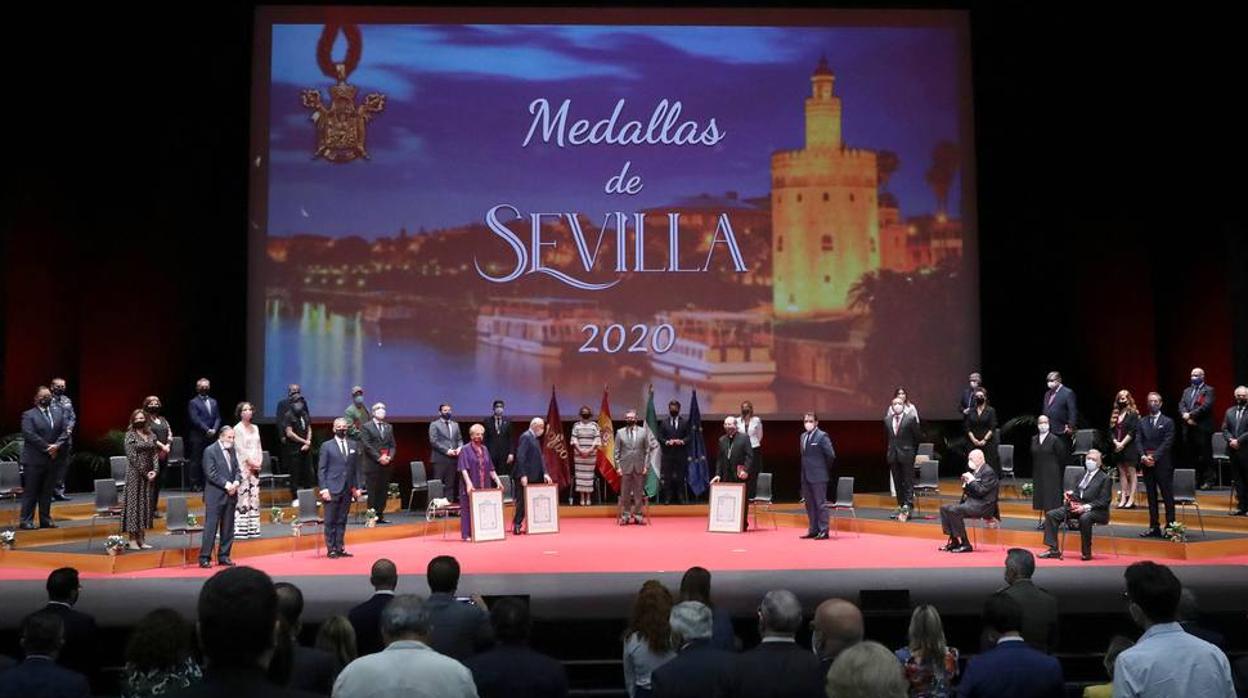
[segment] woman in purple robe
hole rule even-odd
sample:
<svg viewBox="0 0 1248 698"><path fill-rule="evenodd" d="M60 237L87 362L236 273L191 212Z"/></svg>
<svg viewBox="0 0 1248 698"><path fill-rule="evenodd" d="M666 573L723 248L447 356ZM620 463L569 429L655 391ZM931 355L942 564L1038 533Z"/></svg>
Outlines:
<svg viewBox="0 0 1248 698"><path fill-rule="evenodd" d="M471 510L469 493L475 489L493 486L502 489L502 484L493 467L488 450L483 443L484 427L480 424L474 424L469 430L470 441L459 452L457 466L459 473L459 493L461 529L461 538L466 541L471 538Z"/></svg>

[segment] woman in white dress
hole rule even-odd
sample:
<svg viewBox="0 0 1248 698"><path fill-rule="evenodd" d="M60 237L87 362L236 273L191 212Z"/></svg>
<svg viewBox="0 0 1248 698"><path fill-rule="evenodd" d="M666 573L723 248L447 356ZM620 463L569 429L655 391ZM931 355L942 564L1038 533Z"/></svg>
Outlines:
<svg viewBox="0 0 1248 698"><path fill-rule="evenodd" d="M746 400L741 403L741 414L736 416L737 428L739 433L747 435L750 441L752 453L752 469L747 486L747 498L754 498L756 491L758 473L762 471L761 454L761 443L763 436L763 426L760 418L754 414L752 402Z"/></svg>
<svg viewBox="0 0 1248 698"><path fill-rule="evenodd" d="M263 450L258 427L252 423L254 408L250 402L241 402L236 409L236 415L239 421L234 427L235 439L235 452L238 456L241 473L241 485L238 492L235 519L235 538L243 539L260 537L260 485L259 474L262 462Z"/></svg>

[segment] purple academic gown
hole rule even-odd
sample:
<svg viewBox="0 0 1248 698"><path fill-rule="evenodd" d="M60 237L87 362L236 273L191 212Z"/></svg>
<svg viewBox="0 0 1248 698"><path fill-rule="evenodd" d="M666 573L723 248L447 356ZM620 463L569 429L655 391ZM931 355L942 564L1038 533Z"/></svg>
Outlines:
<svg viewBox="0 0 1248 698"><path fill-rule="evenodd" d="M479 458L471 441L462 447L458 457L457 468L460 473L459 492L461 510L460 514L461 526L461 537L465 539L469 538L471 534L471 508L466 483L469 477L475 488L489 488L493 486L492 474L494 470L488 451L482 444Z"/></svg>

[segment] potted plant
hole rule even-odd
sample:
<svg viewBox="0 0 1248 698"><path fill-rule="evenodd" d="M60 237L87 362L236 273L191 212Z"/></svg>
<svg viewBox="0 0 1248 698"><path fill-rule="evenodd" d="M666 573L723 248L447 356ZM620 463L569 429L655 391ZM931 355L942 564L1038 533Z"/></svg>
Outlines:
<svg viewBox="0 0 1248 698"><path fill-rule="evenodd" d="M374 528L378 519L378 514L374 508L368 508L364 515L364 524L366 528Z"/></svg>
<svg viewBox="0 0 1248 698"><path fill-rule="evenodd" d="M1187 542L1186 525L1180 522L1171 522L1165 527L1164 534L1165 538L1177 543L1183 543Z"/></svg>
<svg viewBox="0 0 1248 698"><path fill-rule="evenodd" d="M283 522L284 516L283 508L276 506L270 508L270 518L272 523L279 524Z"/></svg>
<svg viewBox="0 0 1248 698"><path fill-rule="evenodd" d="M187 526L191 528L195 528L199 526L199 521L197 515L192 513L188 513L186 521Z"/></svg>
<svg viewBox="0 0 1248 698"><path fill-rule="evenodd" d="M388 498L391 499L396 500L400 498L400 488L399 483L395 482L391 482L388 486Z"/></svg>
<svg viewBox="0 0 1248 698"><path fill-rule="evenodd" d="M107 537L104 543L107 553L112 556L116 556L122 554L126 547L127 542L125 536L115 534Z"/></svg>
<svg viewBox="0 0 1248 698"><path fill-rule="evenodd" d="M1033 482L1026 482L1021 485L1021 495L1028 497L1033 496L1035 487Z"/></svg>
<svg viewBox="0 0 1248 698"><path fill-rule="evenodd" d="M0 549L11 550L15 547L16 539L16 533L12 530L0 531Z"/></svg>

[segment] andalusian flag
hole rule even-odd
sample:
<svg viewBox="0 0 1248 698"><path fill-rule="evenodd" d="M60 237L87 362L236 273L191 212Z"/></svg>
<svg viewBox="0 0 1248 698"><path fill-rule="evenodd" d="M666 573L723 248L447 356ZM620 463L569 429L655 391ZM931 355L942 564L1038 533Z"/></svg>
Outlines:
<svg viewBox="0 0 1248 698"><path fill-rule="evenodd" d="M656 499L659 491L661 458L661 450L658 446L658 436L659 432L657 416L654 403L654 392L652 384L649 388L649 394L646 411L645 422L648 433L648 439L652 446L648 468L644 486L647 497L652 500Z"/></svg>
<svg viewBox="0 0 1248 698"><path fill-rule="evenodd" d="M542 455L547 474L551 477L553 483L562 489L569 487L571 483L570 464L570 455L567 440L564 435L562 422L559 415L554 386L552 386L552 394L546 419L546 427L542 442Z"/></svg>
<svg viewBox="0 0 1248 698"><path fill-rule="evenodd" d="M608 388L605 386L597 422L600 430L601 445L598 450L596 467L598 471L613 491L618 494L620 490L620 477L615 468L614 439L614 428L610 412Z"/></svg>

